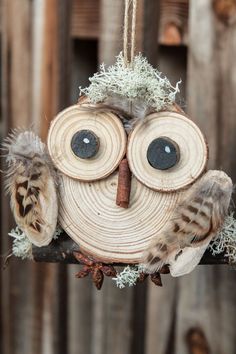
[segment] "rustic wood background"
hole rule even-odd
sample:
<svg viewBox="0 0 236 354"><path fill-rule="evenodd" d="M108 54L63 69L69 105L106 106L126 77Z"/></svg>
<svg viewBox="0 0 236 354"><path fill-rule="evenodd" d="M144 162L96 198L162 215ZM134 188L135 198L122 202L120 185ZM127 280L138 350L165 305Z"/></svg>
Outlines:
<svg viewBox="0 0 236 354"><path fill-rule="evenodd" d="M108 278L100 292L95 290L89 279L77 280L73 275L79 270L77 265L40 264L13 259L8 268L0 272L1 295L0 300L1 311L0 324L0 353L7 354L171 354L227 354L236 353L236 273L227 266L200 266L191 274L180 279L163 278L164 288L158 288L150 283L119 291ZM110 65L122 47L123 0L0 0L1 68L1 117L0 124L1 136L5 136L12 127L33 127L45 140L50 122L58 111L77 100L80 86L87 85L88 79L97 69L98 64L104 61ZM236 0L138 0L138 12L137 51L142 51L154 66L158 66L174 83L181 77L182 89L179 103L199 125L208 138L210 149L210 167L223 169L236 180L236 68ZM8 202L1 188L1 236L0 240L1 268L5 256L10 248L10 242L7 233L13 223L8 207Z"/></svg>

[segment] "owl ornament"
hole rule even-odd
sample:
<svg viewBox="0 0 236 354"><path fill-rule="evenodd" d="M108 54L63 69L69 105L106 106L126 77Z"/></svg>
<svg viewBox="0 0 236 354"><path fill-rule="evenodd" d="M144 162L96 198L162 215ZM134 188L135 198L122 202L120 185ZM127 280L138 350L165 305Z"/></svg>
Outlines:
<svg viewBox="0 0 236 354"><path fill-rule="evenodd" d="M33 132L14 133L4 144L7 154L8 172L7 187L11 200L11 206L17 224L31 242L38 247L47 245L52 241L57 222L66 233L80 246L81 254L76 254L76 258L85 263L85 268L77 275L82 278L90 272L99 284L102 269L106 275L116 275L114 268L106 266L112 264L141 265L135 269L141 278L150 274L153 282L160 283L159 272L163 272L168 266L172 276L179 276L191 272L201 259L209 244L221 229L227 215L232 192L232 180L222 171L207 171L208 148L205 138L197 126L175 103L175 96L178 91L178 83L175 87L140 55L135 57L133 66L124 66L122 53L118 56L116 64L108 69L102 66L100 72L94 75L88 88L80 90L84 95L76 105L72 105L58 114L52 122L48 133L47 148ZM96 271L92 268L93 260L96 265ZM116 280L122 282L118 275Z"/></svg>

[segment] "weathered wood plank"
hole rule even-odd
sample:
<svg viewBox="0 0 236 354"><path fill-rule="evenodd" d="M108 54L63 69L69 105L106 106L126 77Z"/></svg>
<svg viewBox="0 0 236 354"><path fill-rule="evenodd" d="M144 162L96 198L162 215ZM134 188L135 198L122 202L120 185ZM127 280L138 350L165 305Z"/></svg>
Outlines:
<svg viewBox="0 0 236 354"><path fill-rule="evenodd" d="M106 279L103 288L99 292L95 289L93 289L93 302L94 306L93 315L93 324L92 331L93 335L92 340L92 354L100 354L111 353L118 354L122 353L126 354L130 354L131 338L131 316L132 300L133 288L126 288L122 290L118 289L110 279Z"/></svg>
<svg viewBox="0 0 236 354"><path fill-rule="evenodd" d="M161 0L161 6L160 10L161 14L160 21L160 28L159 43L165 45L176 45L187 44L188 40L188 10L189 0Z"/></svg>
<svg viewBox="0 0 236 354"><path fill-rule="evenodd" d="M159 23L161 14L160 13L160 0L139 0L137 8L137 18L136 41L136 53L141 52L148 60L151 64L155 67L157 63L158 47L157 42L159 42L154 39L158 37L159 29Z"/></svg>
<svg viewBox="0 0 236 354"><path fill-rule="evenodd" d="M100 26L99 49L99 62L102 63L104 62L106 65L110 65L115 62L115 58L123 48L123 43L122 39L123 33L123 27L124 5L124 1L120 1L112 2L108 0L101 0L100 5L100 13L101 19Z"/></svg>
<svg viewBox="0 0 236 354"><path fill-rule="evenodd" d="M95 334L92 331L94 319L91 313L93 308L92 296L93 296L91 280L90 278L83 279L83 281L78 280L80 279L75 278L75 274L79 271L79 265L70 265L68 271L69 275L68 280L68 329L67 327L68 335L68 354L91 354L91 341Z"/></svg>
<svg viewBox="0 0 236 354"><path fill-rule="evenodd" d="M48 112L51 119L66 103L66 95L70 94L66 83L68 79L67 70L69 66L66 60L69 42L65 34L68 26L65 22L67 18L68 4L61 0L46 2L50 8L46 8L45 4L28 0L3 1L4 25L2 35L2 45L3 77L2 84L3 120L4 136L6 136L8 128L19 127L26 129L31 127L31 121L44 120L45 115L41 112ZM11 264L7 275L5 271L1 283L3 298L1 306L3 310L3 352L12 354L19 353L30 353L39 354L43 352L52 353L65 353L67 349L67 332L66 328L67 306L67 292L66 273L63 269L64 265L42 265L25 262L16 259ZM32 80L32 71L35 79L35 71L39 71L43 78L42 86L37 86L42 88L42 93L46 84L48 90L54 87L47 100L44 96L44 101L38 100L34 110L32 110L32 106L35 102L32 98L31 92L36 88L36 81ZM50 61L51 56L44 52L41 57L42 47L34 45L32 54L32 40L40 38L40 31L44 32L41 37L43 45L46 37L48 46L50 40L58 46L53 47L54 62ZM10 227L6 213L7 208L4 208L2 234L7 235L1 243L1 250L8 251L8 240L7 233ZM35 21L36 15L41 15L42 23ZM42 127L42 133L46 138L46 128ZM52 80L52 75L47 76L48 71L55 73ZM45 61L44 53L50 59ZM33 13L35 15L33 23L31 17ZM37 31L33 28L33 24L37 25ZM44 60L44 64L41 68L41 59ZM37 118L32 120L34 113ZM9 206L9 200L4 204ZM61 301L66 305L61 307ZM48 11L45 18L44 11ZM38 55L39 60L34 60ZM41 97L39 90L37 94ZM57 21L53 21L53 16ZM38 36L34 35L38 31ZM61 278L61 282L56 281ZM50 26L54 27L52 31Z"/></svg>
<svg viewBox="0 0 236 354"><path fill-rule="evenodd" d="M234 59L236 52L236 3L234 17L231 18L232 24L227 25L219 19L216 22L215 28L217 41L215 44L215 52L216 50L215 60L217 60L217 76L218 80L217 84L218 92L218 123L220 126L220 130L218 136L218 166L231 175L234 182L236 178L236 161L234 152L236 148L236 104L235 100L236 94L236 72Z"/></svg>
<svg viewBox="0 0 236 354"><path fill-rule="evenodd" d="M212 1L201 0L197 1L192 0L190 4L190 25L188 85L188 105L190 114L206 133L209 142L210 154L210 166L224 169L235 179L235 160L233 152L235 145L235 117L236 104L234 99L235 95L235 67L231 61L236 52L236 24L222 25L213 12ZM227 268L221 267L199 267L194 272L180 280L179 289L179 296L176 325L176 351L185 354L189 353L184 339L188 331L194 327L199 327L203 332L209 345L209 351L218 354L223 352L230 353L235 351L235 338L232 334L232 328L235 328L236 308L234 300L236 291L234 285L235 274Z"/></svg>
<svg viewBox="0 0 236 354"><path fill-rule="evenodd" d="M2 0L0 0L0 34L1 36L2 26Z"/></svg>
<svg viewBox="0 0 236 354"><path fill-rule="evenodd" d="M207 137L210 149L210 167L216 166L218 148L217 145L218 129L217 122L217 85L215 73L214 59L214 18L211 9L211 1L201 1L196 2L191 0L190 7L190 17L188 69L188 114L195 120ZM214 281L214 269L205 267L204 269L199 268L189 275L179 280L179 296L177 306L177 316L175 325L176 331L176 351L185 354L189 353L185 340L185 336L190 329L196 327L200 327L204 332L207 337L214 334L210 323L214 323L214 329L217 334L218 328L218 321L216 320L214 308L215 304L215 297L216 291ZM215 353L215 347L210 349ZM218 345L218 339L215 344Z"/></svg>
<svg viewBox="0 0 236 354"><path fill-rule="evenodd" d="M2 5L2 78L1 82L2 88L2 125L4 137L10 128L29 125L30 120L31 108L30 104L31 90L31 42L30 37L31 19L30 17L32 5L30 0L24 0L20 2L16 0L10 2L3 0ZM11 266L3 275L1 285L3 324L3 339L2 352L7 353L32 353L32 340L34 329L32 307L33 292L32 283L32 275L31 268L27 262L21 263L15 259ZM1 241L3 253L8 252L9 248L9 241L7 233L11 226L8 206L9 201L3 197L3 190L2 193L2 200L4 207L2 210L1 234L6 236ZM27 336L29 341L24 341Z"/></svg>
<svg viewBox="0 0 236 354"><path fill-rule="evenodd" d="M41 136L46 140L48 128L52 119L58 110L57 101L58 88L59 66L59 39L58 32L59 28L58 9L58 0L53 0L51 1L46 1L44 7L44 25L42 30L43 32L43 53L41 67L40 66L42 80L41 91L40 93L41 97L41 105L40 109L41 119L41 128L40 126Z"/></svg>
<svg viewBox="0 0 236 354"><path fill-rule="evenodd" d="M70 93L70 74L71 48L71 43L69 35L70 27L71 10L70 3L66 4L63 0L53 0L51 1L39 0L34 1L33 16L33 34L32 38L33 42L33 81L32 118L35 128L45 141L49 125L54 116L68 104Z"/></svg>
<svg viewBox="0 0 236 354"><path fill-rule="evenodd" d="M220 129L217 121L218 113L217 101L218 99L217 93L219 89L217 78L215 71L215 61L214 40L215 36L214 29L214 18L213 13L211 10L211 1L201 0L197 2L190 2L189 45L187 88L188 115L197 123L206 136L210 149L209 167L215 166L217 162L217 140L219 129Z"/></svg>
<svg viewBox="0 0 236 354"><path fill-rule="evenodd" d="M146 7L145 11L147 15L147 21L146 23L149 28L148 31L152 31L149 20L155 13L154 9L160 2L160 32L155 31L155 37L151 35L152 36L147 37L147 44L149 40L154 41L154 37L160 44L167 45L176 45L187 44L188 30L188 0L162 0L158 1L146 1L145 7ZM73 0L72 5L72 12L71 35L73 38L92 39L102 40L101 33L99 29L103 27L106 22L110 21L110 26L113 26L112 21L109 20L110 16L104 18L104 13L102 13L102 0ZM122 13L114 10L123 6L122 0L112 2L107 1L107 6L113 6L114 12L112 16L120 16ZM158 22L151 21L153 28L157 26ZM139 6L142 6L143 0L139 1ZM110 33L111 36L115 34ZM122 32L122 26L120 30Z"/></svg>
<svg viewBox="0 0 236 354"><path fill-rule="evenodd" d="M164 354L168 353L174 354L174 335L173 330L175 323L176 312L175 305L176 307L178 284L177 280L173 278L169 275L163 276L163 288L157 288L150 282L148 287L147 310L146 342L146 349L145 353L150 354L156 352L159 354Z"/></svg>
<svg viewBox="0 0 236 354"><path fill-rule="evenodd" d="M75 38L92 39L97 39L99 36L100 17L99 8L100 4L100 0L72 0L72 11L71 32L71 36Z"/></svg>
<svg viewBox="0 0 236 354"><path fill-rule="evenodd" d="M1 108L1 114L0 127L1 139L6 136L9 130L9 119L8 121L9 113L9 85L8 81L9 73L9 60L7 54L9 46L9 36L7 30L7 14L8 10L6 2L1 2L1 25L4 31L1 35ZM0 272L0 282L1 286L0 301L0 310L1 314L0 319L0 328L1 332L0 341L0 351L9 354L10 340L9 301L10 303L9 294L9 268L2 272ZM5 207L9 201L5 195L3 183L4 176L0 172L0 185L1 201L0 205L1 227L1 235L6 235L5 237L1 237L0 242L0 250L1 254L7 254L9 247L9 240L7 236L7 233L9 229L10 219L10 212L9 207ZM3 258L0 256L0 267L3 268ZM0 159L1 164L0 169L3 170L4 168L2 159ZM6 15L3 17L3 12Z"/></svg>
<svg viewBox="0 0 236 354"><path fill-rule="evenodd" d="M108 65L114 63L116 57L123 48L123 29L124 3L123 1L111 2L108 0L101 0L101 26L99 46L99 61L107 64ZM158 27L160 11L160 2L151 0L139 0L137 4L136 36L135 41L135 50L136 54L142 52L147 58L151 64L156 65L157 51L157 43L153 44L153 38L156 38L158 34Z"/></svg>
<svg viewBox="0 0 236 354"><path fill-rule="evenodd" d="M40 128L41 135L45 140L47 136L47 131L51 121L59 111L69 104L70 84L70 41L69 37L70 25L70 2L66 2L62 0L53 0L49 2L45 0L44 5L43 20L41 30L43 54L38 68L41 72L40 99L38 109L41 123ZM43 348L42 352L63 354L67 352L68 348L68 333L67 329L68 319L68 293L67 268L62 264L58 266L47 266L44 282L45 286L44 291L42 295L44 299L44 309L42 339L44 344L46 343L47 349Z"/></svg>

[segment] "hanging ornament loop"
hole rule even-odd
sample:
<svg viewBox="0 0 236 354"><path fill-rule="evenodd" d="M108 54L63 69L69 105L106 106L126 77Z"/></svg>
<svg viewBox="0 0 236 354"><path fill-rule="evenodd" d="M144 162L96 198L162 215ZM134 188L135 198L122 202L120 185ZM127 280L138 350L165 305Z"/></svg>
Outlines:
<svg viewBox="0 0 236 354"><path fill-rule="evenodd" d="M123 52L125 64L126 66L133 65L135 50L136 25L137 2L137 1L138 0L125 0L124 22L123 46ZM131 30L130 32L130 28L131 26Z"/></svg>

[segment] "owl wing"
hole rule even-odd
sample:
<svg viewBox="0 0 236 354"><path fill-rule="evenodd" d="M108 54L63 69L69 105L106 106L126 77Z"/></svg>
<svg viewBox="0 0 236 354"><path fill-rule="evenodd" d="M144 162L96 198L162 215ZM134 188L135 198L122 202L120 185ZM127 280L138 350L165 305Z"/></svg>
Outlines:
<svg viewBox="0 0 236 354"><path fill-rule="evenodd" d="M4 142L4 147L7 151L7 160L8 168L6 182L7 191L10 195L11 207L15 220L20 228L26 235L32 243L39 247L45 245L49 244L52 239L56 227L58 210L56 189L53 170L50 164L45 145L41 141L34 133L27 131L12 135Z"/></svg>
<svg viewBox="0 0 236 354"><path fill-rule="evenodd" d="M170 257L168 262L170 266L169 265L170 272L173 277L176 277L184 275L190 273L199 263L208 246L210 242L210 239L208 243L207 241L204 245L197 247L187 247L182 250L178 257L174 254Z"/></svg>
<svg viewBox="0 0 236 354"><path fill-rule="evenodd" d="M176 261L181 265L181 275L186 264L186 273L193 269L200 259L203 253L205 248L216 234L218 230L221 226L227 213L232 192L232 181L223 171L208 171L201 179L192 186L180 204L176 208L171 219L167 223L165 229L158 235L155 238L144 257L144 264L147 271L151 273L160 269L162 265L171 263L173 268ZM185 250L187 249L196 247L196 251ZM190 267L191 259L191 255L193 257L191 266Z"/></svg>

